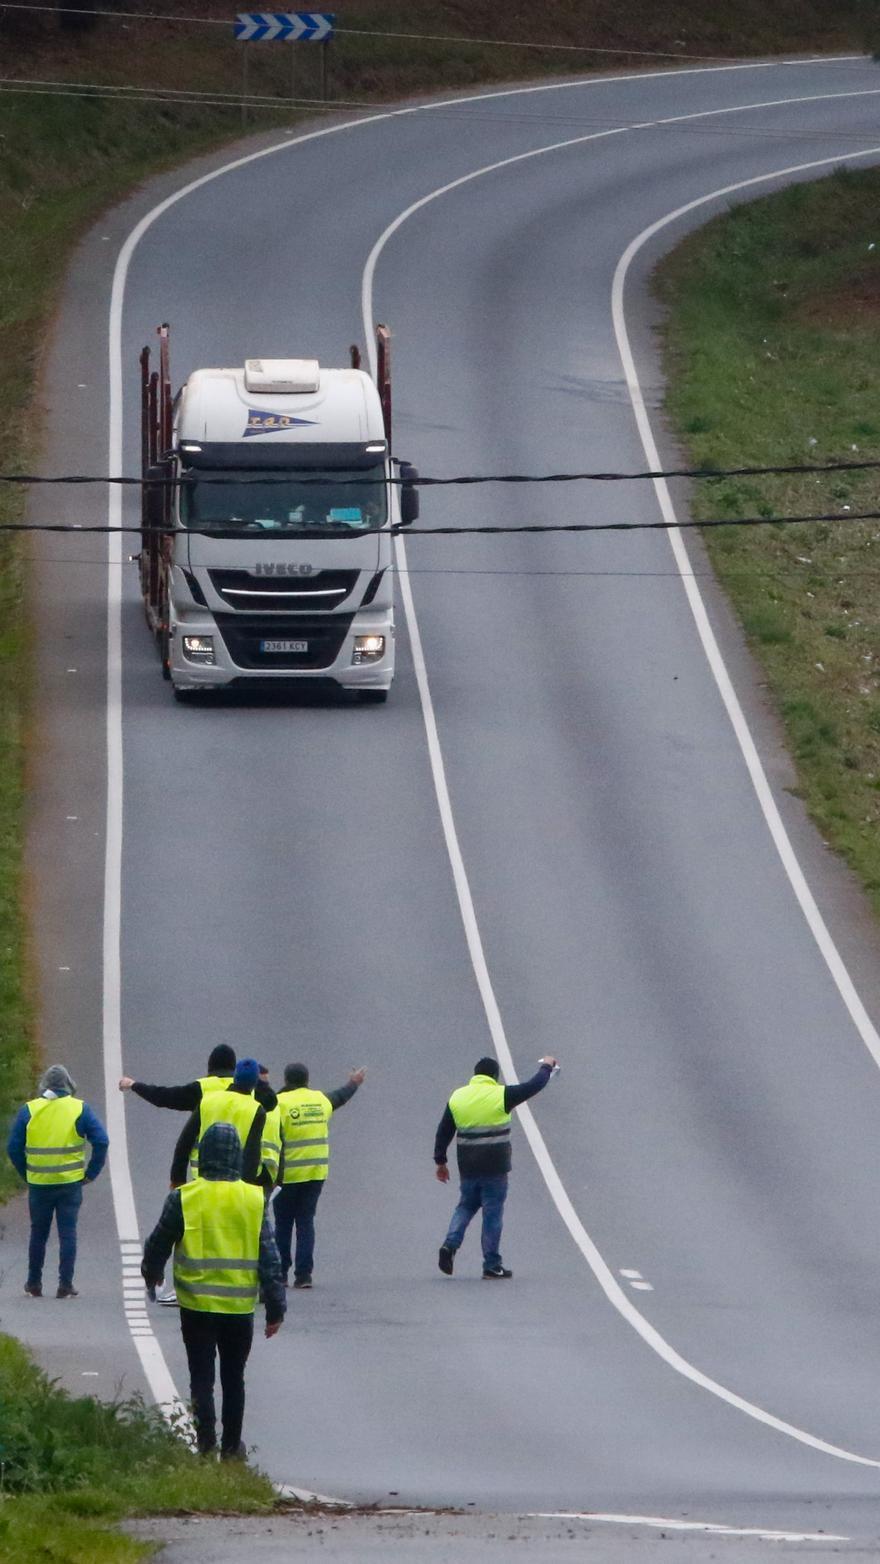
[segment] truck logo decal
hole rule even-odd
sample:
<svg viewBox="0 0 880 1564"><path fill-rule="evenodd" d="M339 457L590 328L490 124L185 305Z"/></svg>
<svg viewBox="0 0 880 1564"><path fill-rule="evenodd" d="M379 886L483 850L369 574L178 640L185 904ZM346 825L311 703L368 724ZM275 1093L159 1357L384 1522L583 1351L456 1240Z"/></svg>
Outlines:
<svg viewBox="0 0 880 1564"><path fill-rule="evenodd" d="M278 562L257 562L250 573L256 576L304 576L311 575L315 569L311 563Z"/></svg>
<svg viewBox="0 0 880 1564"><path fill-rule="evenodd" d="M249 409L247 422L243 435L246 438L270 432L276 432L302 426L314 426L316 421L293 416L285 413L271 412L255 409Z"/></svg>

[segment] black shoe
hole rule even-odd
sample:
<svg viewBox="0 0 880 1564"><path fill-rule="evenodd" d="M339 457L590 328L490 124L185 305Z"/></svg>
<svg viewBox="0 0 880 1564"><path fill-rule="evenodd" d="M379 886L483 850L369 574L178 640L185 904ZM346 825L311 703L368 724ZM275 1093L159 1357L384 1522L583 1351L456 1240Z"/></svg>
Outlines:
<svg viewBox="0 0 880 1564"><path fill-rule="evenodd" d="M224 1461L233 1460L244 1462L247 1460L247 1453L245 1444L241 1441L237 1447L229 1449L225 1448L221 1448L220 1460Z"/></svg>
<svg viewBox="0 0 880 1564"><path fill-rule="evenodd" d="M56 1298L61 1299L75 1298L79 1296L78 1291L74 1288L72 1284L63 1284L58 1287L56 1294Z"/></svg>
<svg viewBox="0 0 880 1564"><path fill-rule="evenodd" d="M24 1289L25 1293L31 1297L38 1298L42 1298L42 1287L41 1283L26 1283Z"/></svg>
<svg viewBox="0 0 880 1564"><path fill-rule="evenodd" d="M438 1255L438 1262L439 1268L443 1274L451 1276L453 1274L454 1258L454 1250L445 1244L440 1247Z"/></svg>
<svg viewBox="0 0 880 1564"><path fill-rule="evenodd" d="M500 1265L489 1268L484 1267L482 1274L484 1279L507 1279L511 1278L513 1274L511 1270Z"/></svg>
<svg viewBox="0 0 880 1564"><path fill-rule="evenodd" d="M293 1288L298 1290L311 1289L313 1285L311 1276L308 1276L300 1278L295 1278L293 1284Z"/></svg>

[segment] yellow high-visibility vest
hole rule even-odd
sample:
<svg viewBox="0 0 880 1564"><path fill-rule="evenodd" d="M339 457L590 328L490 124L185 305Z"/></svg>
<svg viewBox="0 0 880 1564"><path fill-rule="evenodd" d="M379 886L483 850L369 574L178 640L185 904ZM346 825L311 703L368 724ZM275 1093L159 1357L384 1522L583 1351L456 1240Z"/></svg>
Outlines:
<svg viewBox="0 0 880 1564"><path fill-rule="evenodd" d="M198 1079L198 1083L201 1088L202 1098L213 1092L227 1090L232 1085L232 1075L224 1076L209 1075ZM198 1166L198 1142L195 1143L190 1155L189 1167L191 1177L197 1176Z"/></svg>
<svg viewBox="0 0 880 1564"><path fill-rule="evenodd" d="M233 1077L231 1075L223 1076L209 1075L198 1079L198 1084L200 1085L203 1096L211 1092L219 1090L226 1090L231 1086Z"/></svg>
<svg viewBox="0 0 880 1564"><path fill-rule="evenodd" d="M190 1155L191 1176L197 1176L199 1144L207 1129L212 1123L223 1122L232 1124L236 1130L243 1150L253 1121L260 1106L252 1093L246 1094L231 1090L213 1090L202 1097L199 1109L199 1129L198 1136Z"/></svg>
<svg viewBox="0 0 880 1564"><path fill-rule="evenodd" d="M283 1184L326 1179L329 1165L329 1122L334 1108L326 1095L319 1091L302 1087L282 1092L278 1096L282 1141L284 1157Z"/></svg>
<svg viewBox="0 0 880 1564"><path fill-rule="evenodd" d="M226 1314L253 1314L259 1291L258 1270L260 1235L264 1214L263 1191L241 1180L218 1180L198 1178L180 1190L185 1234L175 1248L173 1272L175 1290L181 1307L202 1312Z"/></svg>
<svg viewBox="0 0 880 1564"><path fill-rule="evenodd" d="M26 1129L27 1183L38 1185L72 1184L83 1180L85 1173L85 1139L76 1131L76 1123L83 1111L84 1101L65 1095L57 1098L39 1098L28 1102L30 1117Z"/></svg>
<svg viewBox="0 0 880 1564"><path fill-rule="evenodd" d="M492 1146L510 1142L511 1115L504 1108L505 1086L490 1076L475 1074L467 1084L453 1092L449 1100L449 1107L455 1123L459 1144Z"/></svg>
<svg viewBox="0 0 880 1564"><path fill-rule="evenodd" d="M265 1124L263 1128L261 1145L262 1167L274 1185L278 1175L281 1151L280 1106L266 1112Z"/></svg>

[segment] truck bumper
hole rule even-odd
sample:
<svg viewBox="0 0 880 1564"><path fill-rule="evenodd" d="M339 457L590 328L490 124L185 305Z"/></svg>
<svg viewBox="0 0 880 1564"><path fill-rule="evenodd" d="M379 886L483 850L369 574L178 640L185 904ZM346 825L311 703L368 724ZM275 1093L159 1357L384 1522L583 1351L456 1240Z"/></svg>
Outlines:
<svg viewBox="0 0 880 1564"><path fill-rule="evenodd" d="M245 615L215 619L208 611L172 621L170 641L170 675L175 688L185 690L207 690L272 684L327 687L328 683L349 690L388 690L393 679L395 654L393 611L387 609L356 614L348 621L340 643L336 632L326 653L322 649L321 635L331 628L332 616L326 616L316 632L316 619L281 625ZM356 661L356 637L384 637L384 651L380 657ZM197 637L212 643L213 662L198 661L185 647L186 637ZM289 644L301 643L309 647L305 653L262 651L264 643Z"/></svg>

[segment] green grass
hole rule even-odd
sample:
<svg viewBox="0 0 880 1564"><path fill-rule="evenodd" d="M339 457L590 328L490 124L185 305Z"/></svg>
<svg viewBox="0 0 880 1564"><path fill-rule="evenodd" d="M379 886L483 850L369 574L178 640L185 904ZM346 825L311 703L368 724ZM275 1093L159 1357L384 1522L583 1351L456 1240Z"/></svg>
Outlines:
<svg viewBox="0 0 880 1564"><path fill-rule="evenodd" d="M702 466L789 464L880 457L880 171L836 172L833 176L735 209L692 236L660 266L656 286L668 309L665 337L669 416L692 462ZM717 573L731 596L782 717L798 770L800 792L823 835L857 872L880 913L880 652L876 638L880 605L880 521L709 530L704 534ZM712 481L699 485L693 505L696 518L880 510L880 472Z"/></svg>
<svg viewBox="0 0 880 1564"><path fill-rule="evenodd" d="M190 1512L266 1513L275 1505L274 1489L266 1478L247 1466L206 1461L195 1456L155 1412L136 1400L106 1404L89 1397L71 1397L51 1383L17 1341L0 1334L0 1556L6 1564L116 1564L144 1557L151 1549L111 1529L113 1522L127 1515Z"/></svg>

